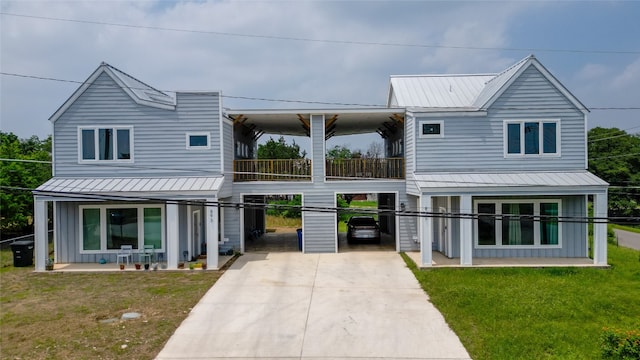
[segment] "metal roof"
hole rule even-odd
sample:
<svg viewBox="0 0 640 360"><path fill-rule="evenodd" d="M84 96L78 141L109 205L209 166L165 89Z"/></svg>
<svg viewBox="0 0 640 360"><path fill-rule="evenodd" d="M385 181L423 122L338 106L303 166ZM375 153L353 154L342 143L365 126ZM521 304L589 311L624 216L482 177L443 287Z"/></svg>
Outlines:
<svg viewBox="0 0 640 360"><path fill-rule="evenodd" d="M461 75L429 75L391 76L388 104L394 106L423 108L419 111L444 110L467 111L484 110L491 106L496 99L529 67L533 66L539 71L578 109L584 112L588 111L585 106L554 77L533 55L529 55L503 71L497 74Z"/></svg>
<svg viewBox="0 0 640 360"><path fill-rule="evenodd" d="M56 111L49 119L53 123L98 79L100 75L106 74L137 103L143 105L169 110L175 110L176 102L176 97L156 89L131 76L120 70L102 61L100 65Z"/></svg>
<svg viewBox="0 0 640 360"><path fill-rule="evenodd" d="M414 177L416 184L421 190L430 189L455 188L484 188L507 187L605 187L609 184L586 170L577 172L530 172L508 173L445 173L415 174Z"/></svg>
<svg viewBox="0 0 640 360"><path fill-rule="evenodd" d="M178 195L197 192L216 192L221 188L224 178L220 176L218 177L160 177L128 178L53 178L37 188L33 193L68 194L102 194L125 193L179 193Z"/></svg>
<svg viewBox="0 0 640 360"><path fill-rule="evenodd" d="M478 96L485 86L484 84L496 76L494 75L488 75L428 75L406 76L391 76L391 85L398 105L403 106L436 108L462 108L471 107Z"/></svg>

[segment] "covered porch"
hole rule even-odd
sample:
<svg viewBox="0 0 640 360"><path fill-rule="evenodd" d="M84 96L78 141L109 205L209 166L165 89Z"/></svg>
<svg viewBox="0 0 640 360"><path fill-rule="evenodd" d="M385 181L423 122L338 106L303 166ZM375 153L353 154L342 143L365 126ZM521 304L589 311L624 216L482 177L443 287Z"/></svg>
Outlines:
<svg viewBox="0 0 640 360"><path fill-rule="evenodd" d="M99 267L113 263L114 268L119 260L132 262L144 256L142 251L149 251L154 262L165 264L167 270L175 270L187 254L191 254L190 242L202 242L202 247L207 249L206 265L208 269L219 269L218 250L221 229L219 219L220 208L217 196L223 182L223 177L190 177L158 178L54 178L34 190L35 271L44 271L48 260L46 235L48 219L47 206L50 202L54 204L53 220L54 226L54 268L72 264L87 264ZM120 257L123 243L132 244L129 257ZM200 209L197 217L198 227L191 221L191 207ZM114 230L117 224L120 230Z"/></svg>
<svg viewBox="0 0 640 360"><path fill-rule="evenodd" d="M575 266L588 262L595 266L607 266L607 183L586 171L573 172L474 173L438 173L414 175L414 180L419 190L417 195L420 213L418 236L420 247L420 259L416 263L421 267L452 265L455 261L457 266L520 266ZM588 224L593 224L593 244L589 245ZM588 213L588 198L593 201L593 216ZM445 256L435 258L434 251ZM593 260L587 256L592 249Z"/></svg>
<svg viewBox="0 0 640 360"><path fill-rule="evenodd" d="M482 267L486 268L499 267L524 267L533 268L556 267L589 267L606 268L608 265L595 264L593 260L588 258L546 258L535 257L531 258L474 258L473 267ZM467 267L466 265L462 265L458 258L449 258L437 251L432 251L431 257L432 261L430 265L421 264L422 259L421 252L415 251L405 253L414 261L419 268L456 268Z"/></svg>

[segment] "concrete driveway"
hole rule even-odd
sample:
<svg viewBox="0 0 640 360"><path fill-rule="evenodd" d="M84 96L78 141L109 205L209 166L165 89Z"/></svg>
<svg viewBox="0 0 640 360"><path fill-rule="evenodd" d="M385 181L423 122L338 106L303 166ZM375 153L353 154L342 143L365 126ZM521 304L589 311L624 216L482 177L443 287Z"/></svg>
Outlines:
<svg viewBox="0 0 640 360"><path fill-rule="evenodd" d="M431 304L415 278L398 254L393 252L349 252L336 254L268 253L250 253L240 257L199 302L158 355L157 359L359 359L470 359L455 333L451 331L441 315Z"/></svg>

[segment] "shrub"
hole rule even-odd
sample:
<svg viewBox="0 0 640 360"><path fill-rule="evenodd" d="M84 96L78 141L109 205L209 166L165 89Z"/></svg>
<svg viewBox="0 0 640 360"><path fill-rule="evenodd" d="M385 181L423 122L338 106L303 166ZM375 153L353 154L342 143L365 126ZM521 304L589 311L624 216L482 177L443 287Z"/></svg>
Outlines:
<svg viewBox="0 0 640 360"><path fill-rule="evenodd" d="M614 329L605 328L601 338L602 342L601 346L602 356L605 359L627 360L636 359L640 359L640 328L633 330L625 331Z"/></svg>

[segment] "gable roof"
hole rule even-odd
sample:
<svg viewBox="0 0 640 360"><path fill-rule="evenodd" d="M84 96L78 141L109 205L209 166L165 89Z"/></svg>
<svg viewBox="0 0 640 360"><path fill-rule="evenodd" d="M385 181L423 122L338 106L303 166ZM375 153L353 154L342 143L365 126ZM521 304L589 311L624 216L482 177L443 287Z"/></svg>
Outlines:
<svg viewBox="0 0 640 360"><path fill-rule="evenodd" d="M152 87L124 72L102 61L100 65L62 105L56 111L49 119L51 122L55 122L86 90L90 88L97 79L104 73L108 76L130 97L138 104L168 110L175 110L176 102L174 97L166 93Z"/></svg>
<svg viewBox="0 0 640 360"><path fill-rule="evenodd" d="M463 110L487 110L521 74L532 65L579 110L585 113L589 110L545 68L533 55L529 55L498 74L442 75L391 76L389 94L388 105L398 106Z"/></svg>

